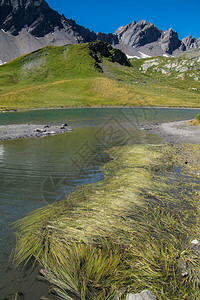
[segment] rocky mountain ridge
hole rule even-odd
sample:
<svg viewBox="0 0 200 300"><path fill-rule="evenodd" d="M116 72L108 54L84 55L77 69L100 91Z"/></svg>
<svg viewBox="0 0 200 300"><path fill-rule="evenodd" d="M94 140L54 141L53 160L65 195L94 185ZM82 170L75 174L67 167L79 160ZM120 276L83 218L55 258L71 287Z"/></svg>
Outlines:
<svg viewBox="0 0 200 300"><path fill-rule="evenodd" d="M170 28L165 32L159 29L154 25L143 20L137 23L135 21L125 26L120 27L115 33L105 34L100 32L96 33L77 24L71 19L69 19L50 8L48 4L43 0L0 0L0 63L6 62L21 55L28 53L45 46L50 45L63 45L69 43L75 44L99 40L110 43L113 46L120 49L129 56L134 56L139 58L144 57L160 55L171 56L178 56L188 49L195 49L200 47L200 41L190 36L180 41L177 33Z"/></svg>
<svg viewBox="0 0 200 300"><path fill-rule="evenodd" d="M142 58L150 56L180 56L183 52L188 50L193 49L199 48L200 44L200 39L196 40L197 39L191 37L191 35L181 40L178 38L178 34L171 28L166 31L159 30L154 24L142 20L137 23L135 21L125 26L120 27L115 33L119 40L119 44L124 51L131 56L132 54L139 58L144 54ZM138 57L137 52L141 53Z"/></svg>

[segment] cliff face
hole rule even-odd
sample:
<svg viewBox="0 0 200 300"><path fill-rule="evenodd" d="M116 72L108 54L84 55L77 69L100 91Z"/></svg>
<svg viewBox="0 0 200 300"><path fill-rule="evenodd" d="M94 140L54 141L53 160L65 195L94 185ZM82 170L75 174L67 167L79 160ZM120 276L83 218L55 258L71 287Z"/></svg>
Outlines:
<svg viewBox="0 0 200 300"><path fill-rule="evenodd" d="M161 47L163 51L169 54L173 54L173 53L176 49L185 50L185 47L183 43L179 40L177 32L173 31L172 28L171 28L164 32L163 33L161 39Z"/></svg>
<svg viewBox="0 0 200 300"><path fill-rule="evenodd" d="M195 38L193 38L190 36L182 40L183 41L179 40L177 32L176 32L171 28L166 31L162 31L157 28L152 24L143 20L137 23L135 21L125 26L120 27L115 33L118 38L119 42L121 46L125 52L127 47L127 52L129 52L129 55L133 54L137 55L136 50L150 56L161 55L173 55L178 56L183 52L190 49L198 48L198 43Z"/></svg>
<svg viewBox="0 0 200 300"><path fill-rule="evenodd" d="M183 39L182 40L183 44L184 43L186 50L190 50L199 48L200 44L199 46L200 39L197 39L197 40L190 35L189 36Z"/></svg>
<svg viewBox="0 0 200 300"><path fill-rule="evenodd" d="M77 43L90 42L98 40L107 42L131 56L135 56L140 57L144 56L167 55L173 55L177 56L189 49L194 49L199 47L199 41L190 36L180 41L176 32L171 29L164 31L158 29L154 25L143 20L137 23L135 21L125 26L120 27L114 34L110 33L108 34L91 32L90 30L78 25L75 21L69 19L50 8L48 4L43 0L0 0L0 61L6 62L18 56L48 45L61 45L69 43Z"/></svg>
<svg viewBox="0 0 200 300"><path fill-rule="evenodd" d="M0 25L1 29L9 32L13 35L17 35L23 28L27 27L29 33L35 36L40 37L54 30L54 27L63 28L61 20L61 16L56 11L52 10L44 0L2 0L0 3Z"/></svg>
<svg viewBox="0 0 200 300"><path fill-rule="evenodd" d="M130 24L123 27L120 27L115 33L115 34L122 43L131 47L136 47L143 46L149 43L155 42L161 37L162 31L158 29L152 24L142 20L143 21L141 21L137 23L134 21Z"/></svg>

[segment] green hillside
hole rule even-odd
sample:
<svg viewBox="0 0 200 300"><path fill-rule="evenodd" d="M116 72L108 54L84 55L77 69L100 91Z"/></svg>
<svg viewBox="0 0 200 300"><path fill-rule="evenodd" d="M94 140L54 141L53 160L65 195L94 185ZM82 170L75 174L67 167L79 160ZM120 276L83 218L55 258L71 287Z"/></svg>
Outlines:
<svg viewBox="0 0 200 300"><path fill-rule="evenodd" d="M133 66L143 73L149 76L155 80L170 87L170 86L176 88L184 89L185 91L190 90L191 87L194 90L199 88L200 74L200 58L196 57L192 59L188 58L184 55L183 57L177 58L155 57L146 59L142 59L132 62Z"/></svg>
<svg viewBox="0 0 200 300"><path fill-rule="evenodd" d="M113 48L108 44L99 41L99 42L74 45L67 45L58 47L50 46L33 52L18 58L6 64L0 66L0 110L57 107L111 106L131 105L134 106L171 106L200 107L199 100L199 74L200 62L186 58L178 58L180 59L158 57L150 59L141 59L136 61L132 61L132 65L121 51ZM183 70L178 70L180 64ZM188 69L184 67L188 64Z"/></svg>

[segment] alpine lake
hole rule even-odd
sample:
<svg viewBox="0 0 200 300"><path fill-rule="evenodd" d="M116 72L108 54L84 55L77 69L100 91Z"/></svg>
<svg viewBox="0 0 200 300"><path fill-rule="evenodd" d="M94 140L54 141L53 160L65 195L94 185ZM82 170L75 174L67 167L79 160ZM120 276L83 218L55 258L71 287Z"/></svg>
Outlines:
<svg viewBox="0 0 200 300"><path fill-rule="evenodd" d="M145 130L140 130L142 125L163 122L194 119L200 110L196 109L162 108L143 108L118 107L114 108L79 108L38 110L0 113L0 125L17 124L30 124L59 125L66 123L71 127L72 131L46 137L36 138L28 138L0 141L0 224L1 228L0 235L0 259L1 263L0 276L0 299L14 299L16 292L20 290L26 300L36 300L43 296L48 296L49 299L57 299L48 295L46 283L38 281L36 277L39 267L27 265L15 268L13 262L13 253L16 241L15 232L13 228L13 223L29 213L39 208L56 202L64 198L78 186L103 180L104 176L101 170L102 166L110 160L107 150L113 147L138 144L155 144L166 143L163 139Z"/></svg>

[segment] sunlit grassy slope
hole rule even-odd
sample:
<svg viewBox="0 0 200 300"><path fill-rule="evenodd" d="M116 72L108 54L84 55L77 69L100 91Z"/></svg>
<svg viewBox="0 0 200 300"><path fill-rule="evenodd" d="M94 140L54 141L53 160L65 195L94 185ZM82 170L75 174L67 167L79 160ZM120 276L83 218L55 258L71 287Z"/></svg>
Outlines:
<svg viewBox="0 0 200 300"><path fill-rule="evenodd" d="M59 47L51 46L41 49L16 59L4 65L0 66L0 110L31 108L98 106L116 106L126 105L139 106L141 105L199 107L199 86L198 75L199 71L197 66L195 70L196 80L192 77L179 74L175 69L164 75L158 68L151 67L146 72L140 67L149 59L143 60L133 61L131 66L122 65L117 62L113 62L112 55L115 50L111 49L109 55L104 53L97 53L91 56L91 43L76 45L68 45ZM160 65L167 64L173 59L165 58L157 58ZM179 61L187 60L184 58L180 58ZM195 71L187 71L190 73Z"/></svg>

